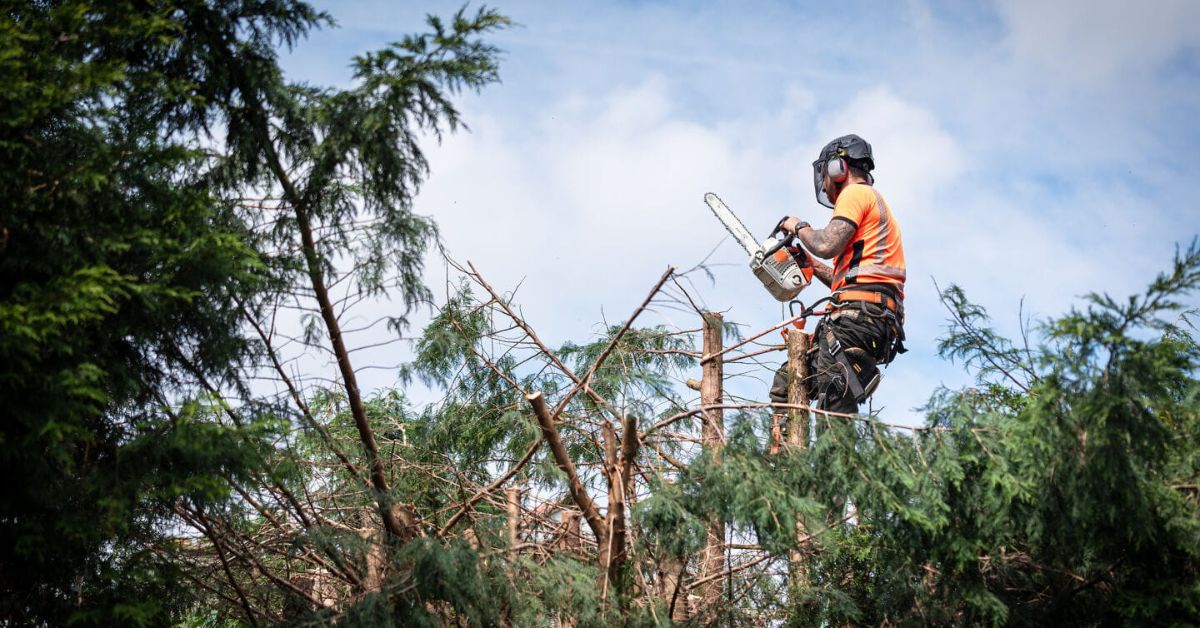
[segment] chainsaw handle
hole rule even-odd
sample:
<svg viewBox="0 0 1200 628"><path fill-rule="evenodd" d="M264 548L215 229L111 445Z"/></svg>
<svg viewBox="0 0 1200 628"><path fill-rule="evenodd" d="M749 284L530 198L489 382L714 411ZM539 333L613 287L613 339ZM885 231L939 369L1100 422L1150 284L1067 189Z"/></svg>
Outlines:
<svg viewBox="0 0 1200 628"><path fill-rule="evenodd" d="M779 240L777 244L764 251L764 259L769 257L796 239L796 234L783 231L783 223L790 217L784 216L776 225L767 238L773 238L778 234L783 233L783 237Z"/></svg>
<svg viewBox="0 0 1200 628"><path fill-rule="evenodd" d="M779 242L763 252L764 258L768 258L781 249L790 243L796 238L795 234L785 233L783 238L778 241ZM781 230L777 227L771 234L769 237L773 237Z"/></svg>
<svg viewBox="0 0 1200 628"><path fill-rule="evenodd" d="M779 220L774 228L768 236L769 237L773 237L777 234L783 232L783 223L790 217L785 215L784 217Z"/></svg>
<svg viewBox="0 0 1200 628"><path fill-rule="evenodd" d="M777 243L765 251L764 252L764 257L769 257L792 241L795 237L796 234L788 233L782 231L782 222L775 227L769 235L768 238L772 238L782 232L783 236Z"/></svg>

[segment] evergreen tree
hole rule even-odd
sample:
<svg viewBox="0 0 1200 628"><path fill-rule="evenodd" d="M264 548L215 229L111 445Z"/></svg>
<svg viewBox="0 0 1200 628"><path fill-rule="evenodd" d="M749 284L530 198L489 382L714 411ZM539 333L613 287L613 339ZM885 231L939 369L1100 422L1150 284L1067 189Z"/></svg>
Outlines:
<svg viewBox="0 0 1200 628"><path fill-rule="evenodd" d="M815 414L818 435L811 447L774 459L762 456L761 418L742 416L718 467L702 457L682 475L683 493L659 493L653 513L677 507L698 517L717 511L782 559L784 551L799 550L806 556L807 578L793 595L756 600L752 612L760 616L773 606L797 625L832 623L877 624L1183 624L1194 620L1200 603L1200 511L1197 500L1200 459L1195 444L1200 436L1200 352L1185 299L1200 286L1200 251L1195 242L1143 294L1121 301L1093 293L1086 307L1036 327L1039 337L1013 343L989 328L987 315L955 286L942 293L953 321L941 346L943 354L977 369L979 386L937 395L928 406L929 424L912 430L897 429L874 418ZM798 516L809 535L799 535L788 523Z"/></svg>
<svg viewBox="0 0 1200 628"><path fill-rule="evenodd" d="M229 102L233 87L222 67L232 55L255 57L260 65L273 66L277 45L290 43L323 18L296 2L54 2L6 2L0 20L0 239L0 473L10 481L0 498L0 621L20 623L163 623L179 599L174 569L151 550L180 495L202 500L220 496L223 477L240 475L257 457L252 441L201 418L178 402L196 395L198 376L225 383L248 351L234 306L263 288L263 262L244 223L203 177L205 158L195 141L216 109Z"/></svg>
<svg viewBox="0 0 1200 628"><path fill-rule="evenodd" d="M602 574L587 582L599 551L557 554L573 582L585 584L541 617L599 607L601 622L684 621L753 625L776 620L795 625L904 623L915 624L1174 623L1195 616L1200 518L1196 503L1199 352L1183 301L1200 283L1200 249L1193 245L1144 294L1122 302L1092 294L1085 309L1042 324L1017 345L989 328L986 314L954 286L943 293L952 321L941 347L947 358L964 361L979 373L978 387L938 394L928 406L929 424L911 429L890 425L880 418L815 413L813 443L775 456L766 452L769 415L751 402L735 416L720 452L695 448L698 409L671 386L697 356L681 331L634 328L610 348L619 331L586 345L548 349L508 302L472 272L491 298L452 300L426 330L410 373L447 386L447 402L407 421L409 443L431 453L411 475L413 492L426 496L422 512L455 513L454 502L513 481L558 505L522 508L519 527L530 557L560 541L571 506L586 509L546 447L539 449L523 396L536 389L562 400L610 349L613 357L593 374L589 394L562 407L557 421L566 454L578 469L605 469L602 440L610 398L657 421L637 423L642 447L637 459L626 579L606 602ZM504 525L513 513L484 498L457 529L494 564L504 555L513 586L500 605L517 614L545 591L531 585L540 578L508 555ZM716 608L698 607L705 536L706 521L729 521L729 567ZM577 471L585 493L602 495L613 474ZM461 469L469 483L427 481L429 469Z"/></svg>

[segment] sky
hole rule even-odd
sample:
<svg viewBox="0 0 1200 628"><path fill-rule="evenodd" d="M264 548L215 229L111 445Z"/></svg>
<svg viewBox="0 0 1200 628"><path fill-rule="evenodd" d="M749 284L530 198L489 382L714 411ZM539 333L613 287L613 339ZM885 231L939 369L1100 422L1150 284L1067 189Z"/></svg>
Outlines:
<svg viewBox="0 0 1200 628"><path fill-rule="evenodd" d="M415 202L415 210L437 221L445 249L458 261L470 260L500 290L513 290L528 320L550 344L588 341L632 312L668 265L688 269L705 260L714 277L691 273L692 296L752 332L777 324L786 314L746 269L746 255L705 208L703 193L717 192L756 235L765 236L784 214L824 226L831 215L814 197L810 164L826 141L855 132L873 144L877 187L902 225L907 261L907 352L888 367L872 405L888 422L921 424L920 408L938 387L960 388L973 381L961 366L937 357L937 342L948 322L935 288L956 284L992 314L997 329L1016 337L1022 314L1035 322L1063 314L1091 291L1122 297L1141 291L1200 231L1198 150L1200 146L1200 3L1193 0L964 2L911 0L891 2L496 2L489 5L518 23L487 38L502 50L501 82L456 100L469 130L425 145L432 169ZM425 29L424 15L451 16L460 2L316 2L339 26L314 32L281 59L291 79L329 87L350 85L350 59ZM638 322L695 328L695 314L659 307ZM764 400L772 372L764 367L741 386ZM378 389L396 384L390 370L364 372L363 388ZM445 279L444 265L431 254L427 280L439 295ZM808 303L828 293L816 284L799 295Z"/></svg>

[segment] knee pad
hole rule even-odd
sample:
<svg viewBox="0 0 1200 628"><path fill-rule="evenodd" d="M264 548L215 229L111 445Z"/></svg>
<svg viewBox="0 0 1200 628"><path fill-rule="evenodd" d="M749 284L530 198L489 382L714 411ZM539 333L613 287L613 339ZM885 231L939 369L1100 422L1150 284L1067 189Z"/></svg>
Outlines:
<svg viewBox="0 0 1200 628"><path fill-rule="evenodd" d="M769 397L772 403L788 403L788 388L787 363L785 362L775 373L772 385L769 391Z"/></svg>
<svg viewBox="0 0 1200 628"><path fill-rule="evenodd" d="M843 374L847 377L857 377L864 390L860 403L873 394L881 380L881 374L874 359L864 349L853 347L844 350L855 372ZM843 371L847 370L843 364Z"/></svg>

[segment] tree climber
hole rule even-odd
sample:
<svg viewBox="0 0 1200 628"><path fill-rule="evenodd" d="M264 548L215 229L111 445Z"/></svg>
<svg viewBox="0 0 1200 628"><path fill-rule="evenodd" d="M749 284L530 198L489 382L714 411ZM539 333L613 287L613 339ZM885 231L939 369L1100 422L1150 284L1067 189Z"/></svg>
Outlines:
<svg viewBox="0 0 1200 628"><path fill-rule="evenodd" d="M834 210L832 218L824 229L817 229L796 217L787 217L780 223L785 232L794 233L808 252L814 275L832 290L829 313L822 317L814 331L815 349L808 354L810 381L805 383L810 397L818 400L820 409L853 414L879 383L879 364L887 364L899 353L904 352L903 303L906 268L899 224L884 199L873 186L874 163L870 144L852 133L835 139L825 146L813 163L815 192L819 203ZM774 403L787 403L787 362L777 372L769 395ZM832 268L811 258L836 259Z"/></svg>

